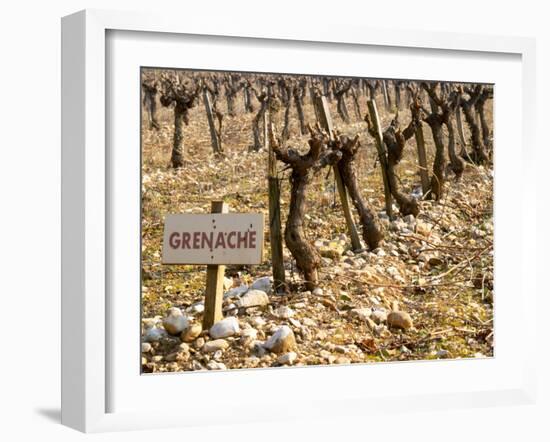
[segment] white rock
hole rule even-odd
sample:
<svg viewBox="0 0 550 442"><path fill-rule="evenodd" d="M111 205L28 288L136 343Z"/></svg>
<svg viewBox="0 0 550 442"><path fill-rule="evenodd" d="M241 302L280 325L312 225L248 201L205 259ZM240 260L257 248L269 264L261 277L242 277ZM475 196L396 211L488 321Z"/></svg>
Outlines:
<svg viewBox="0 0 550 442"><path fill-rule="evenodd" d="M319 287L318 287L316 288L312 291L313 296L314 295L317 296L322 296L323 294L323 289Z"/></svg>
<svg viewBox="0 0 550 442"><path fill-rule="evenodd" d="M316 321L311 319L307 317L304 317L302 321L304 325L311 327L315 327L317 326L317 322Z"/></svg>
<svg viewBox="0 0 550 442"><path fill-rule="evenodd" d="M195 339L199 337L202 331L202 327L200 323L196 323L198 324L193 324L188 327L185 331L181 333L180 338L183 342L191 342L195 340Z"/></svg>
<svg viewBox="0 0 550 442"><path fill-rule="evenodd" d="M239 299L236 301L236 305L241 308L247 308L251 307L264 306L269 304L269 299L265 291L254 289L252 289L247 292Z"/></svg>
<svg viewBox="0 0 550 442"><path fill-rule="evenodd" d="M223 286L224 290L228 290L232 288L233 284L233 279L231 278L224 277L223 282Z"/></svg>
<svg viewBox="0 0 550 442"><path fill-rule="evenodd" d="M235 335L240 331L238 319L235 317L228 317L217 322L210 328L209 332L210 336L214 339L223 338Z"/></svg>
<svg viewBox="0 0 550 442"><path fill-rule="evenodd" d="M289 352L281 355L277 358L277 362L282 365L291 365L295 362L297 358L297 354L294 352Z"/></svg>
<svg viewBox="0 0 550 442"><path fill-rule="evenodd" d="M262 327L266 324L266 320L260 316L256 316L251 319L251 323L256 327Z"/></svg>
<svg viewBox="0 0 550 442"><path fill-rule="evenodd" d="M251 290L260 290L266 293L266 294L270 294L272 291L272 281L271 277L267 276L258 279L253 282L250 287Z"/></svg>
<svg viewBox="0 0 550 442"><path fill-rule="evenodd" d="M225 370L228 368L223 363L215 361L212 360L207 363L207 368L210 370Z"/></svg>
<svg viewBox="0 0 550 442"><path fill-rule="evenodd" d="M437 351L436 356L439 358L447 358L449 356L449 352L446 350L442 349L442 350Z"/></svg>
<svg viewBox="0 0 550 442"><path fill-rule="evenodd" d="M226 307L226 311L228 316L237 316L238 314L238 308L236 304L235 303L231 303Z"/></svg>
<svg viewBox="0 0 550 442"><path fill-rule="evenodd" d="M163 320L163 326L167 332L173 335L179 335L183 331L189 326L189 321L187 317L185 317L179 308L171 307L168 312L168 316Z"/></svg>
<svg viewBox="0 0 550 442"><path fill-rule="evenodd" d="M204 367L197 361L193 360L192 363L192 370L204 370Z"/></svg>
<svg viewBox="0 0 550 442"><path fill-rule="evenodd" d="M284 353L288 352L292 350L296 347L296 343L294 334L290 327L283 325L277 329L273 335L268 339L264 345L265 348L275 353Z"/></svg>
<svg viewBox="0 0 550 442"><path fill-rule="evenodd" d="M294 311L290 308L286 306L280 306L274 311L274 315L279 318L286 319L290 318L294 315Z"/></svg>
<svg viewBox="0 0 550 442"><path fill-rule="evenodd" d="M253 341L251 345L252 348L255 355L261 358L262 357L267 353L267 349L265 347L265 343L261 341Z"/></svg>
<svg viewBox="0 0 550 442"><path fill-rule="evenodd" d="M228 348L229 344L226 340L222 339L217 339L215 340L206 342L204 345L201 349L202 352L207 353L214 353L219 350L224 350Z"/></svg>
<svg viewBox="0 0 550 442"><path fill-rule="evenodd" d="M367 321L368 317L369 319L373 311L369 308L355 308L357 309L352 309L349 314L351 318L356 318L362 321Z"/></svg>
<svg viewBox="0 0 550 442"><path fill-rule="evenodd" d="M385 310L381 309L376 309L372 311L371 318L376 324L380 324L386 322L387 318L387 313Z"/></svg>
<svg viewBox="0 0 550 442"><path fill-rule="evenodd" d="M193 304L186 309L187 312L190 313L194 314L195 313L200 313L204 312L205 306L204 308L204 303L205 302L201 301L194 304Z"/></svg>
<svg viewBox="0 0 550 442"><path fill-rule="evenodd" d="M166 335L166 330L155 327L151 327L153 328L148 329L145 334L144 337L144 341L147 342L155 342L159 341L162 337Z"/></svg>
<svg viewBox="0 0 550 442"><path fill-rule="evenodd" d="M143 342L141 346L141 352L143 353L147 353L151 351L152 347L150 343L146 342Z"/></svg>
<svg viewBox="0 0 550 442"><path fill-rule="evenodd" d="M289 321L294 327L299 328L301 327L301 325L300 321L297 320L292 318L288 318Z"/></svg>
<svg viewBox="0 0 550 442"><path fill-rule="evenodd" d="M241 333L241 338L249 338L253 340L256 340L257 336L257 330L253 328L248 328Z"/></svg>
<svg viewBox="0 0 550 442"><path fill-rule="evenodd" d="M159 317L156 317L152 318L144 318L142 319L142 323L145 329L147 329L155 327L160 321L159 322Z"/></svg>
<svg viewBox="0 0 550 442"><path fill-rule="evenodd" d="M251 347L254 341L256 341L258 333L256 329L250 328L249 329L243 330L241 334L240 343L242 346L247 347Z"/></svg>
<svg viewBox="0 0 550 442"><path fill-rule="evenodd" d="M233 297L238 297L246 293L249 289L248 285L243 284L240 286L232 289L224 293L224 298Z"/></svg>
<svg viewBox="0 0 550 442"><path fill-rule="evenodd" d="M252 356L245 359L245 365L248 367L256 367L260 362L260 358L256 356Z"/></svg>

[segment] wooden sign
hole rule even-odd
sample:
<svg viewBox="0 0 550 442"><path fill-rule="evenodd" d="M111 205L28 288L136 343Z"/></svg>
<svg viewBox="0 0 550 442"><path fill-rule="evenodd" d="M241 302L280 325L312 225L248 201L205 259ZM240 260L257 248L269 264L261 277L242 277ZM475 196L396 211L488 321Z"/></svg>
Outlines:
<svg viewBox="0 0 550 442"><path fill-rule="evenodd" d="M171 214L166 216L164 228L163 252L162 261L165 264L258 264L262 261L263 243L263 214L249 213L214 213L210 214Z"/></svg>

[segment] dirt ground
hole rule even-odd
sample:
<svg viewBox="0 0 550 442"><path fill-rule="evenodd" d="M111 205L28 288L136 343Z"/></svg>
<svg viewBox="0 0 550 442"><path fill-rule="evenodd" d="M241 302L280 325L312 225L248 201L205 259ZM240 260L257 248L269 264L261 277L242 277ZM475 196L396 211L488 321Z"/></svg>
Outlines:
<svg viewBox="0 0 550 442"><path fill-rule="evenodd" d="M262 212L268 220L267 171L267 152L250 152L253 114L245 112L239 94L236 117L224 117L223 142L226 158L213 156L207 120L202 101L190 111L189 125L184 128L185 166L177 171L169 167L173 133L173 110L158 105L160 130L150 129L144 111L142 119L142 368L145 373L207 369L225 369L299 365L337 364L430 359L486 357L493 356L493 170L482 166L468 166L460 182L450 176L442 201L421 201L419 217L398 217L390 222L384 214L384 192L374 141L367 132L366 123L355 120L351 100L347 103L353 123L346 124L338 117L335 100L329 104L336 129L347 135L359 134L362 147L356 162L358 180L364 197L378 214L385 229L385 240L376 251L352 252L332 173L326 168L317 173L310 186L306 223L308 237L320 250L323 258L318 291L306 291L288 250L284 249L286 273L292 287L287 295L269 294L268 306L245 310L232 308L239 295L225 297L224 306L227 315L236 315L240 331L226 338L223 348L212 352L205 351L205 342L212 341L207 330L185 344L179 336L163 332L163 320L170 308L178 307L192 324L201 324L206 272L205 266L166 266L161 264L163 221L167 213L208 213L212 200L223 199L233 212ZM260 266L227 267L227 291L271 274L269 235L266 223L264 261ZM420 191L415 138L408 141L398 172L402 188L408 193ZM294 332L296 345L290 361L273 352L263 351L260 344L284 324ZM414 325L404 330L388 326L387 315L393 309L408 312ZM288 172L279 162L283 229L288 211L289 192ZM308 137L299 135L298 120L293 112L289 145L301 149L305 148ZM434 147L429 127L424 125L429 164L433 163ZM384 128L395 114L386 111L379 95L378 107ZM315 122L313 107L306 98L305 115L309 122ZM403 126L409 119L410 111L404 108L399 111ZM360 96L361 112L367 112L366 96ZM487 105L488 120L492 122L492 100ZM282 120L282 111L274 117L277 128Z"/></svg>

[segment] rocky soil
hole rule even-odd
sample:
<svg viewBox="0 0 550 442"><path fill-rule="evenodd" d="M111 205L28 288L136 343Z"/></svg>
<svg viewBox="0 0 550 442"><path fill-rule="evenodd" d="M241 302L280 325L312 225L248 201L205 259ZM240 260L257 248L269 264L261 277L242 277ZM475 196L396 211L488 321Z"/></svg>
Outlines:
<svg viewBox="0 0 550 442"><path fill-rule="evenodd" d="M212 156L208 128L203 109L200 105L190 111L190 125L184 129L187 165L177 172L169 168L173 124L170 109L160 108L161 131L150 130L143 119L142 208L142 371L146 373L331 364L367 363L389 361L490 357L493 353L493 170L470 165L459 183L449 177L444 198L440 202L422 201L419 217L398 217L390 222L383 212L383 189L374 146L363 122L344 124L333 114L336 127L343 133L360 134L363 148L357 163L358 176L364 197L378 213L386 231L384 243L375 251L352 252L331 174L326 170L319 171L312 183L306 222L307 233L323 257L319 287L312 291L305 290L289 253L285 248L285 262L289 292L283 295L272 292L269 241L266 227L264 263L257 266L227 267L223 308L225 318L207 331L201 328L204 296L205 266L164 266L160 263L163 221L166 213L206 213L213 199L225 199L233 212L263 212L267 216L266 152L247 152L252 139L251 122L254 115L241 112L234 118L226 117L224 133L225 159ZM398 167L402 187L420 199L414 140L407 145L405 156ZM283 228L288 206L288 172L281 166ZM295 120L289 145L301 148L308 138L299 135ZM429 128L424 127L431 162L434 151ZM382 113L383 124L388 124L392 114ZM306 115L312 120L314 111L307 104Z"/></svg>

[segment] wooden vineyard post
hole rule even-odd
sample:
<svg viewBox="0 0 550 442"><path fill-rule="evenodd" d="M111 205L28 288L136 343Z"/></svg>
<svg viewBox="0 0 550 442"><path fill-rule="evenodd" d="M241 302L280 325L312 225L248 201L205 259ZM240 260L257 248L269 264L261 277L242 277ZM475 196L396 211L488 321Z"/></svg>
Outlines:
<svg viewBox="0 0 550 442"><path fill-rule="evenodd" d="M274 291L279 292L284 291L286 286L283 256L283 243L281 231L280 208L280 192L279 181L277 175L275 155L269 141L273 133L273 128L269 120L268 111L264 115L264 122L268 130L266 137L268 145L268 184L269 206L269 227L272 265L274 284Z"/></svg>
<svg viewBox="0 0 550 442"><path fill-rule="evenodd" d="M463 125L462 123L461 110L460 106L457 106L455 110L455 114L457 129L462 147L465 149L466 143L466 139L464 133Z"/></svg>
<svg viewBox="0 0 550 442"><path fill-rule="evenodd" d="M223 294L223 285L225 269L225 265L207 265L206 285L205 306L203 321L203 329L208 329L216 322L223 318L222 308ZM212 201L211 206L211 213L228 213L228 205L222 201Z"/></svg>
<svg viewBox="0 0 550 442"><path fill-rule="evenodd" d="M349 203L347 191L344 185L339 171L337 165L333 165L333 169L338 190L349 234L351 239L352 247L354 251L361 249L361 241L354 221ZM334 137L333 129L333 125L327 101L325 96L316 96L316 106L320 124L323 129L327 131L331 139Z"/></svg>
<svg viewBox="0 0 550 442"><path fill-rule="evenodd" d="M221 145L215 126L215 122L211 104L207 88L203 88L203 97L207 116L210 132L213 150L217 154L222 153L222 149Z"/></svg>
<svg viewBox="0 0 550 442"><path fill-rule="evenodd" d="M265 104L265 109L263 113L263 118L264 140L264 150L269 153L269 145L270 147L269 138L269 131L270 129L269 124L270 120L269 115L269 98Z"/></svg>
<svg viewBox="0 0 550 442"><path fill-rule="evenodd" d="M391 109L389 97L386 80L381 80L382 86L383 98L385 109L389 112Z"/></svg>
<svg viewBox="0 0 550 442"><path fill-rule="evenodd" d="M389 183L387 158L383 140L382 131L375 100L370 99L367 104L371 122L372 122L375 132L375 142L378 153L381 168L384 187L385 201L386 213L391 220L393 217L393 213L391 191Z"/></svg>
<svg viewBox="0 0 550 442"><path fill-rule="evenodd" d="M420 172L422 191L423 195L427 195L430 190L430 182L428 174L428 170L426 154L425 143L422 125L419 123L415 131L415 138L417 147L418 157Z"/></svg>

